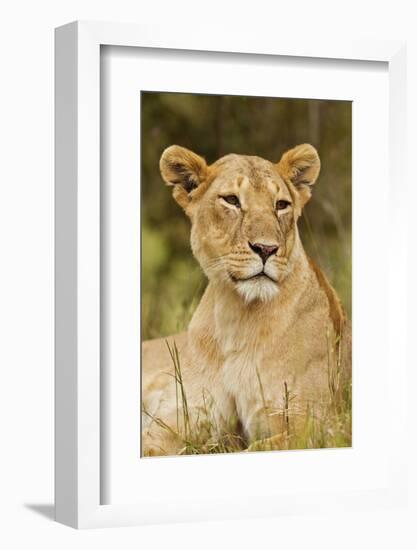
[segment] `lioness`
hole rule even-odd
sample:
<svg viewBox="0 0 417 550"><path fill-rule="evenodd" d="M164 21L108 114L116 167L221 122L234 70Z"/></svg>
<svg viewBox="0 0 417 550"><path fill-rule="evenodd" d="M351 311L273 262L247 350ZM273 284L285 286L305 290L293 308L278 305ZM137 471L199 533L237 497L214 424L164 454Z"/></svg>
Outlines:
<svg viewBox="0 0 417 550"><path fill-rule="evenodd" d="M280 440L301 428L307 414L323 415L344 373L349 374L350 355L349 330L340 301L321 270L306 256L296 224L320 171L320 159L313 145L302 144L286 152L276 164L255 156L227 155L209 166L201 156L175 144L164 151L160 160L161 177L173 188L173 197L191 220L191 247L209 282L186 332L168 338L169 350L165 338L142 342L143 455L168 455L184 452L191 428L206 434L208 443L218 440L226 434L234 433L251 449L257 449L257 443L269 441L272 448L280 448Z"/></svg>

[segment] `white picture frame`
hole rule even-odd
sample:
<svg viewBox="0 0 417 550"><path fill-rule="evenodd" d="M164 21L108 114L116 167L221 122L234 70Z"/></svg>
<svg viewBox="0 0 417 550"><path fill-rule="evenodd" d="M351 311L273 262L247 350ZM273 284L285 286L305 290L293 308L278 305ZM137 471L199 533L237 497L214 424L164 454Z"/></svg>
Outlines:
<svg viewBox="0 0 417 550"><path fill-rule="evenodd" d="M195 513L186 515L183 507L177 505L174 495L161 506L140 507L134 504L101 504L101 451L100 346L100 105L100 49L102 45L267 55L341 60L380 61L388 64L389 78L389 134L390 186L404 180L405 124L405 46L402 42L374 41L328 43L324 40L292 40L236 31L216 34L200 29L183 34L169 28L107 23L74 22L56 29L56 422L56 520L77 528L127 525L193 519L221 518L306 511L312 507L324 509L338 505L344 508L352 506L394 505L405 498L404 449L401 432L396 439L396 449L389 456L391 474L383 490L360 491L356 494L288 494L285 501L257 509L239 505L239 500L208 502ZM398 344L397 363L389 375L395 376L397 399L405 395L406 373L405 340ZM405 277L406 238L406 222L396 210L395 234L404 243L398 254L396 266ZM390 312L405 323L405 291L390 306ZM399 406L396 419L405 417L404 406ZM398 188L397 198L406 192Z"/></svg>

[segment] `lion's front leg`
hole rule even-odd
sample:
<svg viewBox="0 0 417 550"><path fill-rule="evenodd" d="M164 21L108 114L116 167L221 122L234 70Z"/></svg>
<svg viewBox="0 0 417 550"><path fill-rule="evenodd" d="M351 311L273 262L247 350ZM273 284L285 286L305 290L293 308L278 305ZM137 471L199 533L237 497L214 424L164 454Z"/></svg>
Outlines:
<svg viewBox="0 0 417 550"><path fill-rule="evenodd" d="M178 454L183 446L183 438L181 432L177 429L176 422L176 415L164 415L163 417L156 414L146 418L150 413L144 410L142 413L146 419L143 423L142 436L142 456L169 456Z"/></svg>
<svg viewBox="0 0 417 550"><path fill-rule="evenodd" d="M247 415L244 425L244 430L247 436L249 442L248 451L263 450L273 450L285 448L289 433L289 425L287 416L280 409L261 405L259 405L252 413Z"/></svg>
<svg viewBox="0 0 417 550"><path fill-rule="evenodd" d="M252 452L259 451L263 451L282 450L288 448L288 437L286 433L281 433L270 437L261 439L258 439L254 441L247 447L246 451Z"/></svg>
<svg viewBox="0 0 417 550"><path fill-rule="evenodd" d="M220 422L213 422L212 418L208 416L206 410L200 406L190 406L186 407L159 410L151 416L142 432L143 456L156 456L186 454L198 454L205 452L221 438ZM150 414L144 411L144 415Z"/></svg>
<svg viewBox="0 0 417 550"><path fill-rule="evenodd" d="M244 420L243 424L244 430L249 442L248 450L273 450L293 448L295 441L304 428L305 420L304 410L299 401L292 392L290 392L286 384L284 384L284 391L279 399L274 400L263 392L263 398L247 400L245 403L241 403L241 408L240 415Z"/></svg>

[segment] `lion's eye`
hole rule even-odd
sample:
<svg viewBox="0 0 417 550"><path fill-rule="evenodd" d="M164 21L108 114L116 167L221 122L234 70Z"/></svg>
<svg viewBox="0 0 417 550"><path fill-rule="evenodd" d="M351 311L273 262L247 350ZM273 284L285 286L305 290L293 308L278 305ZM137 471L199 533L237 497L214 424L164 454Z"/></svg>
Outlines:
<svg viewBox="0 0 417 550"><path fill-rule="evenodd" d="M278 200L276 204L276 208L277 210L281 210L285 209L291 204L289 201L283 200Z"/></svg>
<svg viewBox="0 0 417 550"><path fill-rule="evenodd" d="M236 206L238 208L240 208L240 202L237 196L235 195L230 195L226 196L222 196L221 198L229 204Z"/></svg>

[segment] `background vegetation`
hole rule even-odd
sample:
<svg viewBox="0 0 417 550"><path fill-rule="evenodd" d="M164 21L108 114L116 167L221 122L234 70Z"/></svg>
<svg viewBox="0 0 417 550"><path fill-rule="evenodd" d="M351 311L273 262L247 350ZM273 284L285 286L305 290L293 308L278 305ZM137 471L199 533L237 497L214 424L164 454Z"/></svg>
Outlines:
<svg viewBox="0 0 417 550"><path fill-rule="evenodd" d="M300 143L309 142L317 148L322 162L321 174L300 222L301 237L308 254L321 266L338 292L349 315L351 308L351 103L342 101L286 99L145 92L141 96L142 128L141 170L142 179L142 339L165 336L182 330L186 327L206 284L205 278L191 253L189 243L189 221L171 197L171 191L164 185L159 172L159 159L163 149L172 144L182 145L200 154L210 163L230 152L260 156L277 162L284 151Z"/></svg>

